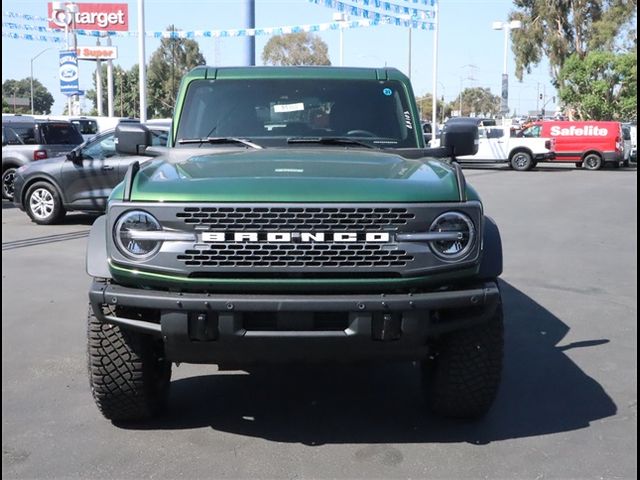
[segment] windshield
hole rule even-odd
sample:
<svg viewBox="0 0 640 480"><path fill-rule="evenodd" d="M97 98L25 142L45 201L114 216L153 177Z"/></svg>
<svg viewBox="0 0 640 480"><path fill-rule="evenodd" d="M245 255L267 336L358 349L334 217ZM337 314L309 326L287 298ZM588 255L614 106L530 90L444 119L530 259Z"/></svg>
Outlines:
<svg viewBox="0 0 640 480"><path fill-rule="evenodd" d="M325 138L344 137L356 139L380 147L418 147L411 111L401 83L394 81L360 80L270 79L249 79L245 80L200 80L192 82L187 93L177 134L177 141L211 137L228 137L247 138L261 145L285 145L288 137L308 137Z"/></svg>
<svg viewBox="0 0 640 480"><path fill-rule="evenodd" d="M529 127L522 132L521 136L531 138L536 138L540 137L542 127L539 125L534 125L530 127Z"/></svg>

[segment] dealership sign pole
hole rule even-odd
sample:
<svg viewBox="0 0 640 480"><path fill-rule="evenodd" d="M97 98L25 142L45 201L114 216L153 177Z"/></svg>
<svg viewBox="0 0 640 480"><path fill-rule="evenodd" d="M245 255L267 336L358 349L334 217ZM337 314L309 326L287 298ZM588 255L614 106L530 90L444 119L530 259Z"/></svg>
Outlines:
<svg viewBox="0 0 640 480"><path fill-rule="evenodd" d="M111 59L107 59L107 106L108 116L113 117L114 115L114 93L113 70L113 63ZM107 35L107 46L111 47L111 37Z"/></svg>
<svg viewBox="0 0 640 480"><path fill-rule="evenodd" d="M112 60L118 57L115 48L111 46L111 40L109 36L118 32L128 32L128 3L83 3L77 4L61 2L48 2L48 8L49 28L64 29L67 34L67 50L77 50L78 59L91 60L96 61L96 83L97 105L98 114L103 116L103 90L101 80L101 60L107 60L107 92L108 114L113 117L113 71ZM93 36L98 36L97 46L76 48L75 31L79 25L81 34L90 30ZM100 37L107 35L107 46L103 47L100 44ZM70 25L74 40L73 45L69 45L69 29ZM87 48L94 51L87 54ZM69 106L70 115L72 113Z"/></svg>
<svg viewBox="0 0 640 480"><path fill-rule="evenodd" d="M71 115L71 96L77 94L79 88L77 55L75 50L66 49L68 50L61 50L59 54L59 67L60 87L61 93L65 94L68 98L68 114Z"/></svg>

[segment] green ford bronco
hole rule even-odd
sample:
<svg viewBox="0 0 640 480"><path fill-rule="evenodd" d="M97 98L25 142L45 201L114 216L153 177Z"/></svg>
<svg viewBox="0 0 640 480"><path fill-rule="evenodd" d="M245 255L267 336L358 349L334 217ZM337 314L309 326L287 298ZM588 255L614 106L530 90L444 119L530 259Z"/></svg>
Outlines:
<svg viewBox="0 0 640 480"><path fill-rule="evenodd" d="M426 149L410 80L395 68L265 67L228 68L198 67L185 76L180 87L168 147L152 147L149 131L140 124L122 124L116 133L120 153L148 155L148 161L131 165L123 182L112 192L106 213L92 227L87 250L87 270L92 279L88 317L89 378L93 396L102 414L110 420L137 420L160 413L167 403L172 363L213 363L226 370L271 362L335 362L385 359L420 362L427 405L439 415L467 418L482 416L490 407L499 388L503 351L503 324L501 298L497 278L502 272L502 250L498 228L484 213L478 193L466 183L455 157L477 152L477 126L461 123L446 128L439 149Z"/></svg>

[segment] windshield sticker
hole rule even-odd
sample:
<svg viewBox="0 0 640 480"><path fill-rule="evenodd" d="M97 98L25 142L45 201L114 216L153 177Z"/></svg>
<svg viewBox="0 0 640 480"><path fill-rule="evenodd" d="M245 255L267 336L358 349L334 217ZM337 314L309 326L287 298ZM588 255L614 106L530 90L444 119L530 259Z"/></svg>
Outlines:
<svg viewBox="0 0 640 480"><path fill-rule="evenodd" d="M277 104L273 106L273 111L276 113L283 113L299 111L304 111L304 103L293 103L291 104Z"/></svg>
<svg viewBox="0 0 640 480"><path fill-rule="evenodd" d="M410 113L409 111L405 111L404 114L405 120L405 124L408 130L409 129L413 129L413 127Z"/></svg>
<svg viewBox="0 0 640 480"><path fill-rule="evenodd" d="M393 92L392 93L392 89L388 88L384 88L383 90L383 94L386 96L391 96Z"/></svg>

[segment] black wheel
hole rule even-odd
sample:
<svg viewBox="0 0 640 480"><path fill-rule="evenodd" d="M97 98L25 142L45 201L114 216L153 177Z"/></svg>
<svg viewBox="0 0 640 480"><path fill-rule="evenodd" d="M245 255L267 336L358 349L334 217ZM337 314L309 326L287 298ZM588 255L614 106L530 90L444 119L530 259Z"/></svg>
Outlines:
<svg viewBox="0 0 640 480"><path fill-rule="evenodd" d="M14 191L14 180L17 167L9 167L3 171L2 176L2 197L13 201Z"/></svg>
<svg viewBox="0 0 640 480"><path fill-rule="evenodd" d="M501 304L499 305L494 315L488 323L451 333L444 336L435 344L433 353L422 365L423 384L429 405L435 413L448 417L470 419L481 417L489 410L497 394L501 377L504 339L503 338L503 317Z"/></svg>
<svg viewBox="0 0 640 480"><path fill-rule="evenodd" d="M95 316L90 305L88 315L88 365L91 390L95 401L102 414L109 420L118 421L129 421L146 419L161 413L166 406L170 386L171 364L163 358L161 341L147 335L127 330L115 325L100 322Z"/></svg>
<svg viewBox="0 0 640 480"><path fill-rule="evenodd" d="M511 166L514 170L521 171L526 171L532 169L534 163L531 156L528 152L520 151L513 154L510 161Z"/></svg>
<svg viewBox="0 0 640 480"><path fill-rule="evenodd" d="M32 220L36 223L44 225L54 224L60 222L64 217L66 213L59 194L54 186L47 182L37 182L29 188L25 197L24 206L26 211Z"/></svg>
<svg viewBox="0 0 640 480"><path fill-rule="evenodd" d="M623 169L624 168L628 168L630 165L630 164L629 160L624 160L622 164Z"/></svg>
<svg viewBox="0 0 640 480"><path fill-rule="evenodd" d="M603 165L603 161L600 155L595 153L591 153L586 156L583 161L583 167L588 170L597 170L601 169Z"/></svg>

